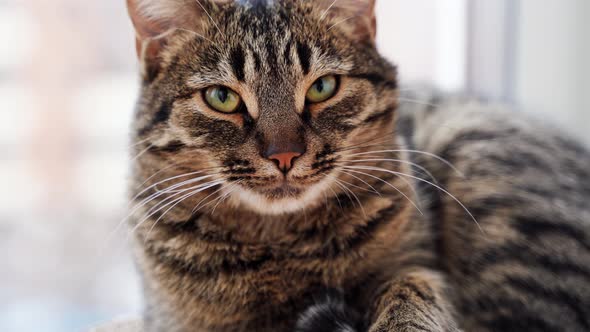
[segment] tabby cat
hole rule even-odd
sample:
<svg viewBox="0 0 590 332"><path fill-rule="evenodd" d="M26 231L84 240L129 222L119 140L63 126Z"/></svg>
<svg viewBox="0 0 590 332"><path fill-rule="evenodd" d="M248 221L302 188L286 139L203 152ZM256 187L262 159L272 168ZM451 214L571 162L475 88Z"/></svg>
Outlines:
<svg viewBox="0 0 590 332"><path fill-rule="evenodd" d="M528 120L471 102L457 103L433 102L437 107L401 108L395 67L382 58L375 47L375 0L214 0L126 0L136 31L137 48L142 66L142 88L134 122L135 157L133 164L133 222L138 266L141 271L146 300L144 323L146 331L184 332L357 331L590 331L590 154L570 140Z"/></svg>

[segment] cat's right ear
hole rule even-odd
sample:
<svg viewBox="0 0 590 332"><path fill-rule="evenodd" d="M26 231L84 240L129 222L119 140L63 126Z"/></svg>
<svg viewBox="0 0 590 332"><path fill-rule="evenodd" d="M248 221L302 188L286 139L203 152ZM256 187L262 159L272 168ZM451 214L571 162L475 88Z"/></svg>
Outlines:
<svg viewBox="0 0 590 332"><path fill-rule="evenodd" d="M202 19L204 8L199 6L196 0L127 0L127 6L129 14L135 30L137 54L141 61L146 66L145 70L149 72L157 71L161 60L160 55L161 51L165 48L168 43L168 38L171 34L179 29L184 29L197 32L196 31L201 28Z"/></svg>

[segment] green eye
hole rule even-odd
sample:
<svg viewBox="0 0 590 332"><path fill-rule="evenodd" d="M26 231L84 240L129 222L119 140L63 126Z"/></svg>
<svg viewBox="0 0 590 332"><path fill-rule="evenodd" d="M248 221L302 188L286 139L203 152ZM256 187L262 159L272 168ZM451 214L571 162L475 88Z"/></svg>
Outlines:
<svg viewBox="0 0 590 332"><path fill-rule="evenodd" d="M241 99L239 95L235 92L227 87L219 86L209 87L205 92L205 99L209 106L218 111L224 113L232 113L236 111L239 107L241 103Z"/></svg>
<svg viewBox="0 0 590 332"><path fill-rule="evenodd" d="M308 91L306 96L306 100L311 103L319 103L325 101L329 99L335 95L338 81L334 75L328 75L321 78L314 82L314 83Z"/></svg>

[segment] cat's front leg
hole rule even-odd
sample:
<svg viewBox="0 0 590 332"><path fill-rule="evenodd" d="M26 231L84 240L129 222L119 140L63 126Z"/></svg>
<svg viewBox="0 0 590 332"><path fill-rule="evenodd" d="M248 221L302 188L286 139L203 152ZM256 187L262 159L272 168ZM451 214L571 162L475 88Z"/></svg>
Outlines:
<svg viewBox="0 0 590 332"><path fill-rule="evenodd" d="M460 331L453 317L452 307L445 295L448 291L443 278L439 273L426 270L417 270L406 274L381 287L374 299L374 305L370 313L372 323L368 332L456 332Z"/></svg>

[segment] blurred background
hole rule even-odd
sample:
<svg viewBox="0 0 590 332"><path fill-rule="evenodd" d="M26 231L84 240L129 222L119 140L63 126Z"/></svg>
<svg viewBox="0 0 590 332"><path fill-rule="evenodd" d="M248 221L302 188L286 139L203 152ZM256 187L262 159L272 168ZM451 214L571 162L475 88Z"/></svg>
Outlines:
<svg viewBox="0 0 590 332"><path fill-rule="evenodd" d="M125 231L116 227L125 216L129 156L128 129L138 89L137 69L132 28L127 18L124 0L0 0L0 113L0 183L4 191L0 195L0 331L81 331L93 324L119 316L137 314L141 308L139 284L126 242ZM379 5L379 46L385 55L399 65L403 85L425 84L449 91L461 91L513 105L519 111L532 113L563 128L572 135L590 144L590 0L380 0Z"/></svg>

